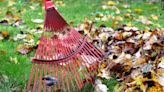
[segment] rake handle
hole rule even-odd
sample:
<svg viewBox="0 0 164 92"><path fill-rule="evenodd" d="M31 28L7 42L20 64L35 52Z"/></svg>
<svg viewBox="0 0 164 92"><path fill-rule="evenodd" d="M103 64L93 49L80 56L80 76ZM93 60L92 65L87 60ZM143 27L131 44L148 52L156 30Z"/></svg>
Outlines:
<svg viewBox="0 0 164 92"><path fill-rule="evenodd" d="M44 4L45 10L46 10L51 7L53 7L53 4L51 0L44 0Z"/></svg>

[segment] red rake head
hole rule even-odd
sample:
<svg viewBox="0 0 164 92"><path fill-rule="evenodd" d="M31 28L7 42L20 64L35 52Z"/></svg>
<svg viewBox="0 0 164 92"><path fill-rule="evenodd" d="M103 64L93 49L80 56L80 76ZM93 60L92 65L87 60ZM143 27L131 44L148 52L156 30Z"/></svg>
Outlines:
<svg viewBox="0 0 164 92"><path fill-rule="evenodd" d="M91 77L96 74L98 66L103 56L103 53L92 45L91 43L87 41L87 36L82 37L82 35L72 28L69 28L69 31L67 31L63 32L63 30L69 26L67 23L54 7L52 2L50 1L52 0L45 0L45 11L46 9L45 18L45 22L44 26L47 31L52 31L50 32L44 32L46 36L42 36L35 55L33 60L33 64L30 76L26 90L26 92L32 91L33 92L58 92L56 91L61 90L64 92L79 92L79 90L83 87L85 82L89 83L94 81L95 80ZM57 79L57 83L52 85L52 86L47 85L48 81L44 79L46 78L44 77L48 75ZM51 36L50 38L48 33L52 34L50 33L53 32L52 38Z"/></svg>
<svg viewBox="0 0 164 92"><path fill-rule="evenodd" d="M62 16L61 16L55 8L51 0L45 0L44 4L45 10L45 19L44 26L45 30L50 31L57 31L55 32L63 31L63 29L64 29L68 26L69 26Z"/></svg>

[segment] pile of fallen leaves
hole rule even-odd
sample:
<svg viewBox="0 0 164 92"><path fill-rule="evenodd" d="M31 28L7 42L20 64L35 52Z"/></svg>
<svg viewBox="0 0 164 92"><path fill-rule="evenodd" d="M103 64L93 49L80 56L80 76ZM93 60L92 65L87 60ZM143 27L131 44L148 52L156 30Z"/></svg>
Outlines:
<svg viewBox="0 0 164 92"><path fill-rule="evenodd" d="M140 28L124 25L116 29L109 28L104 25L100 25L100 27L98 27L94 26L92 22L86 19L84 23L79 25L77 29L78 29L81 34L88 34L90 41L91 42L98 48L102 49L105 54L104 59L105 59L100 66L98 70L98 75L99 77L107 79L116 78L119 83L118 84L115 91L118 92L162 92L164 84L164 29L152 29L146 28L143 30L138 29ZM86 31L89 30L91 31Z"/></svg>

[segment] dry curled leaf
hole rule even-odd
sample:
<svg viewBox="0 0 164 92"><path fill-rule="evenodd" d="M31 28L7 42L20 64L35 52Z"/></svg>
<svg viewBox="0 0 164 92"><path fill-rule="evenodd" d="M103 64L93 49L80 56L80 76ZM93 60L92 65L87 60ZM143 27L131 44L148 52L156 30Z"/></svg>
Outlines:
<svg viewBox="0 0 164 92"><path fill-rule="evenodd" d="M32 49L28 46L23 44L19 44L21 45L18 45L17 50L17 52L21 53L19 54L25 55L32 51Z"/></svg>

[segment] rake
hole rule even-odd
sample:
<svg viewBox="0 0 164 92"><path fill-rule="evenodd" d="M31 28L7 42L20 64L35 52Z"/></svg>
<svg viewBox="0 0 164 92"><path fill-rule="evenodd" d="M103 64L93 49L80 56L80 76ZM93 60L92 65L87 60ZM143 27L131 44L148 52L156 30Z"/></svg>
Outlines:
<svg viewBox="0 0 164 92"><path fill-rule="evenodd" d="M32 67L30 75L26 89L26 92L32 91L33 92L76 92L80 90L84 85L87 81L87 83L92 83L93 85L94 80L93 76L94 77L97 71L98 65L101 62L103 55L102 51L98 50L94 45L87 41L87 35L82 36L82 35L73 28L69 26L69 25L59 13L55 8L51 0L44 0L45 12L44 32L42 36L38 45L38 50L37 48L36 53L32 61Z"/></svg>

